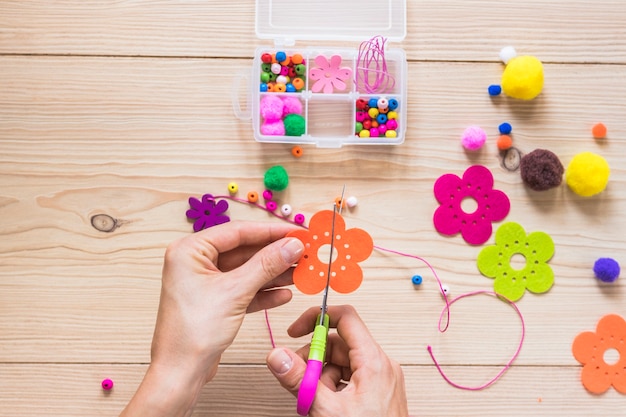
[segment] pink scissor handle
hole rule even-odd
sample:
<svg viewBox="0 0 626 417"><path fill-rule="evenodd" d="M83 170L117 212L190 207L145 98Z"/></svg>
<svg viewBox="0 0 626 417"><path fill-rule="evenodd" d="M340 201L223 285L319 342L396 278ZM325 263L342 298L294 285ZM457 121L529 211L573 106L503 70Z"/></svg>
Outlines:
<svg viewBox="0 0 626 417"><path fill-rule="evenodd" d="M307 367L298 393L297 404L297 413L301 416L307 416L309 412L316 394L317 387L323 367L323 363L317 360L309 359L307 363Z"/></svg>

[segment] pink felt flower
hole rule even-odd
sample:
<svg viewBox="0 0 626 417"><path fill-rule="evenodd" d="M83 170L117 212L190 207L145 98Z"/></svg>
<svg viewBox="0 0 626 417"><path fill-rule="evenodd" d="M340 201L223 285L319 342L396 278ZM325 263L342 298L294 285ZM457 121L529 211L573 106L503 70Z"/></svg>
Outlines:
<svg viewBox="0 0 626 417"><path fill-rule="evenodd" d="M352 69L347 67L340 67L341 63L341 57L338 55L331 56L330 61L322 55L318 55L313 62L318 66L310 69L310 78L316 82L311 86L311 91L316 93L322 91L327 94L333 93L334 89L341 91L346 90L346 85L345 81L351 77L352 73Z"/></svg>
<svg viewBox="0 0 626 417"><path fill-rule="evenodd" d="M510 203L508 197L502 191L493 189L494 181L491 172L484 166L476 165L466 169L462 179L453 174L446 174L442 176L435 182L434 189L435 196L440 205L436 210L433 217L435 227L438 232L445 235L454 235L460 232L467 243L477 245L485 243L492 234L492 222L504 219L510 211ZM462 204L466 199L475 201L476 209L470 213L464 211Z"/></svg>

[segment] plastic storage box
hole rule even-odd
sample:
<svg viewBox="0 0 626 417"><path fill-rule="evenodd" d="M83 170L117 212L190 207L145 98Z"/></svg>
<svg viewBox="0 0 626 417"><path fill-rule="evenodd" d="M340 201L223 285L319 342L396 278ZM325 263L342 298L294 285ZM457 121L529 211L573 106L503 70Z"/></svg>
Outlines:
<svg viewBox="0 0 626 417"><path fill-rule="evenodd" d="M396 145L404 141L406 132L407 72L406 56L402 49L388 47L388 43L400 41L406 36L406 0L370 1L324 0L310 1L256 0L256 30L258 38L274 40L274 46L257 48L254 57L248 97L255 139L260 142L314 144L320 147L340 147L345 144ZM298 40L337 41L354 43L354 48L341 48L321 46L299 48L295 45Z"/></svg>

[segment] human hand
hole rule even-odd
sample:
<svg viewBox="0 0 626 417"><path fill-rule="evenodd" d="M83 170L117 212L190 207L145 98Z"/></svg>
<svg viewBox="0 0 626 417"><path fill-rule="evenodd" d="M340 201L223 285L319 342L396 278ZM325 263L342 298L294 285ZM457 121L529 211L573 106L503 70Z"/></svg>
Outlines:
<svg viewBox="0 0 626 417"><path fill-rule="evenodd" d="M331 326L337 329L337 333L329 334L326 352L326 362L309 415L311 417L382 417L408 417L408 411L403 372L399 364L389 358L378 345L353 307L349 306L334 306L327 308ZM305 371L309 348L308 344L296 352L279 347L271 351L267 358L268 367L284 388L296 396ZM303 313L288 329L288 334L293 337L305 336L313 331L320 308L313 307Z"/></svg>
<svg viewBox="0 0 626 417"><path fill-rule="evenodd" d="M152 361L140 388L123 415L187 415L195 404L199 391L216 373L221 355L233 341L242 323L246 313L279 306L291 300L291 290L279 287L293 283L290 267L301 257L304 247L297 238L284 238L288 232L294 230L294 226L285 224L241 222L235 221L216 226L182 238L169 245L166 251L163 269L161 294L151 353ZM153 407L137 407L152 401ZM163 410L161 414L156 411L157 406Z"/></svg>

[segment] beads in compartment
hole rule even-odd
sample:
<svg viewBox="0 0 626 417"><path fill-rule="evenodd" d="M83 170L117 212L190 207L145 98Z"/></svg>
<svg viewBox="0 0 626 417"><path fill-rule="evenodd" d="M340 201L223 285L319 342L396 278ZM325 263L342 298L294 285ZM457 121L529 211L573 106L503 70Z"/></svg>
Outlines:
<svg viewBox="0 0 626 417"><path fill-rule="evenodd" d="M368 99L361 98L356 101L355 126L355 135L364 138L376 138L381 137L392 138L396 138L398 134L399 125L398 121L399 103L397 99L384 97L372 97Z"/></svg>
<svg viewBox="0 0 626 417"><path fill-rule="evenodd" d="M304 89L305 85L306 69L306 63L301 54L288 55L283 51L278 51L275 53L266 52L261 54L260 92L271 92L284 93L299 92Z"/></svg>

